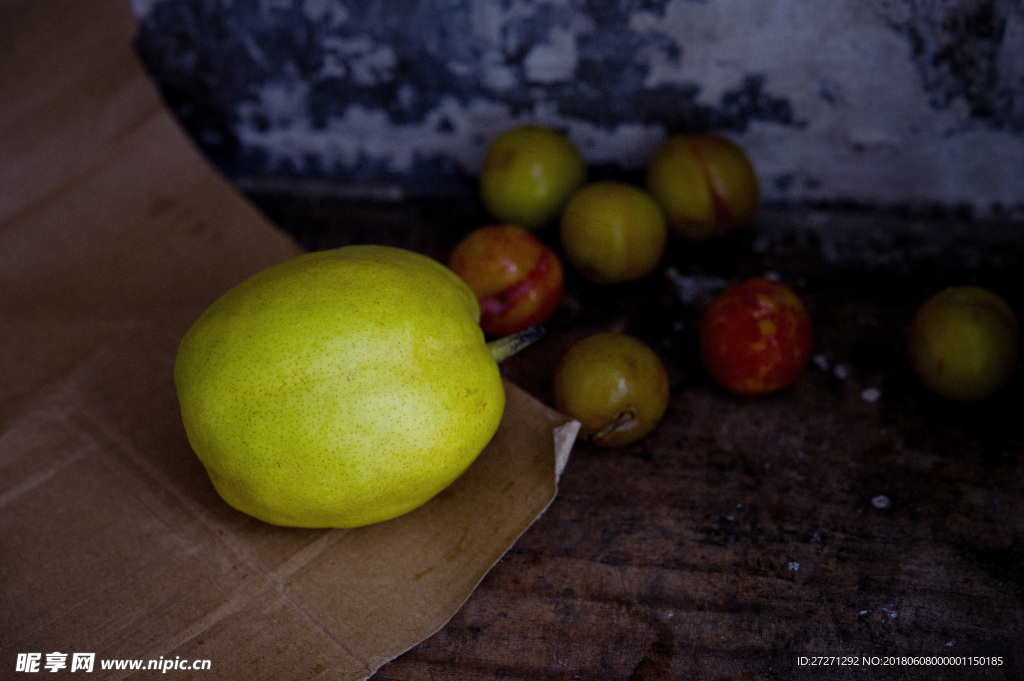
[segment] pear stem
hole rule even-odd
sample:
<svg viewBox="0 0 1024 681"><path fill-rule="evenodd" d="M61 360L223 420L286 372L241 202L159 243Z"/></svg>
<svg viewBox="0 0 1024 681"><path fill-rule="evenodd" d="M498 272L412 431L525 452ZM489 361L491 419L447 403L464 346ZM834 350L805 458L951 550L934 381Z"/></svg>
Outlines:
<svg viewBox="0 0 1024 681"><path fill-rule="evenodd" d="M526 329L517 333L502 337L489 342L487 346L495 360L499 363L524 349L538 340L546 333L543 327L538 325Z"/></svg>
<svg viewBox="0 0 1024 681"><path fill-rule="evenodd" d="M633 411L629 410L620 413L614 421L602 428L593 435L591 439L596 442L608 437L611 433L623 426L635 420L636 416Z"/></svg>

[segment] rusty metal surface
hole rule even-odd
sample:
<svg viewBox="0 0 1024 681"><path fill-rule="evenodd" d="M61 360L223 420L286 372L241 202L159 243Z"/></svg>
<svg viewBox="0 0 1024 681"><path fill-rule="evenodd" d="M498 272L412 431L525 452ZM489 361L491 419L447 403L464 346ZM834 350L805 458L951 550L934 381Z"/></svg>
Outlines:
<svg viewBox="0 0 1024 681"><path fill-rule="evenodd" d="M1020 371L1002 392L981 404L959 405L934 398L916 383L903 357L903 332L914 306L943 285L979 282L1003 294L1020 315L1024 296L1020 266L1024 245L1014 226L965 226L947 218L916 221L865 215L828 217L769 211L750 232L701 249L674 243L661 270L640 283L608 288L586 285L571 274L565 300L542 342L505 363L506 374L540 399L550 402L550 375L559 356L572 341L592 331L611 328L628 331L652 344L669 368L673 391L669 411L657 431L639 443L616 451L577 445L554 503L492 571L446 628L377 672L381 681L516 679L1020 679L1024 673L1024 379ZM806 302L816 327L815 359L795 387L761 398L734 398L712 385L696 359L696 326L702 306L717 286L768 271L793 286ZM255 197L267 214L313 249L360 241L382 241L419 249L439 257L481 219L470 210L449 207L386 207ZM887 234L887 245L839 238L840 234ZM987 664L967 665L977 655Z"/></svg>

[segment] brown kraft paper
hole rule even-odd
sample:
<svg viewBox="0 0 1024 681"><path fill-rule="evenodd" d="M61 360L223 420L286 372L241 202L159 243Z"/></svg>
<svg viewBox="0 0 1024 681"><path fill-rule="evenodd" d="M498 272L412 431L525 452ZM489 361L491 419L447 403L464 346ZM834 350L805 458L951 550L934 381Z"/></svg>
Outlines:
<svg viewBox="0 0 1024 681"><path fill-rule="evenodd" d="M507 408L497 435L466 474L428 504L401 518L357 530L300 530L270 526L239 513L218 498L185 438L171 379L177 342L205 306L242 279L301 250L212 170L179 128L130 48L136 21L126 2L9 0L0 6L0 309L0 677L17 679L32 661L50 678L48 662L67 675L79 653L92 653L95 678L146 678L155 672L102 669L104 660L137 660L168 665L207 659L209 665L190 679L361 679L444 626L489 570L551 502L578 427L507 381Z"/></svg>

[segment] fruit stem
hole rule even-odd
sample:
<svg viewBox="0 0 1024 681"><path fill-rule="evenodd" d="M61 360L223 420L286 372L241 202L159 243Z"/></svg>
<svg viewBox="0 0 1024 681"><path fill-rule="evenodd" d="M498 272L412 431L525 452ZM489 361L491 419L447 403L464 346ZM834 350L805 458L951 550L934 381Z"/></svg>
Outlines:
<svg viewBox="0 0 1024 681"><path fill-rule="evenodd" d="M611 423L603 427L592 436L592 441L599 441L607 437L616 430L628 424L636 419L635 412L628 410L620 413L616 419Z"/></svg>
<svg viewBox="0 0 1024 681"><path fill-rule="evenodd" d="M499 363L524 349L538 340L546 333L543 327L538 325L526 329L517 333L502 337L489 342L487 346L495 360Z"/></svg>

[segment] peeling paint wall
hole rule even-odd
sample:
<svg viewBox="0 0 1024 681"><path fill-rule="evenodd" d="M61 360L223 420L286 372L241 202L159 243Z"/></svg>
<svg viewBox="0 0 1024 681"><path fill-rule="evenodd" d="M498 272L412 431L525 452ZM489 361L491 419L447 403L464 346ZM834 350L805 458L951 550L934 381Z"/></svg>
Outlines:
<svg viewBox="0 0 1024 681"><path fill-rule="evenodd" d="M212 160L234 179L326 183L356 191L444 192L476 173L489 139L514 123L537 122L565 129L591 164L636 172L664 135L680 130L717 130L746 147L759 170L766 200L908 207L968 207L978 213L1024 211L1024 7L1016 0L784 0L764 4L741 0L406 0L389 2L345 0L133 0L142 24L137 49L178 115Z"/></svg>

